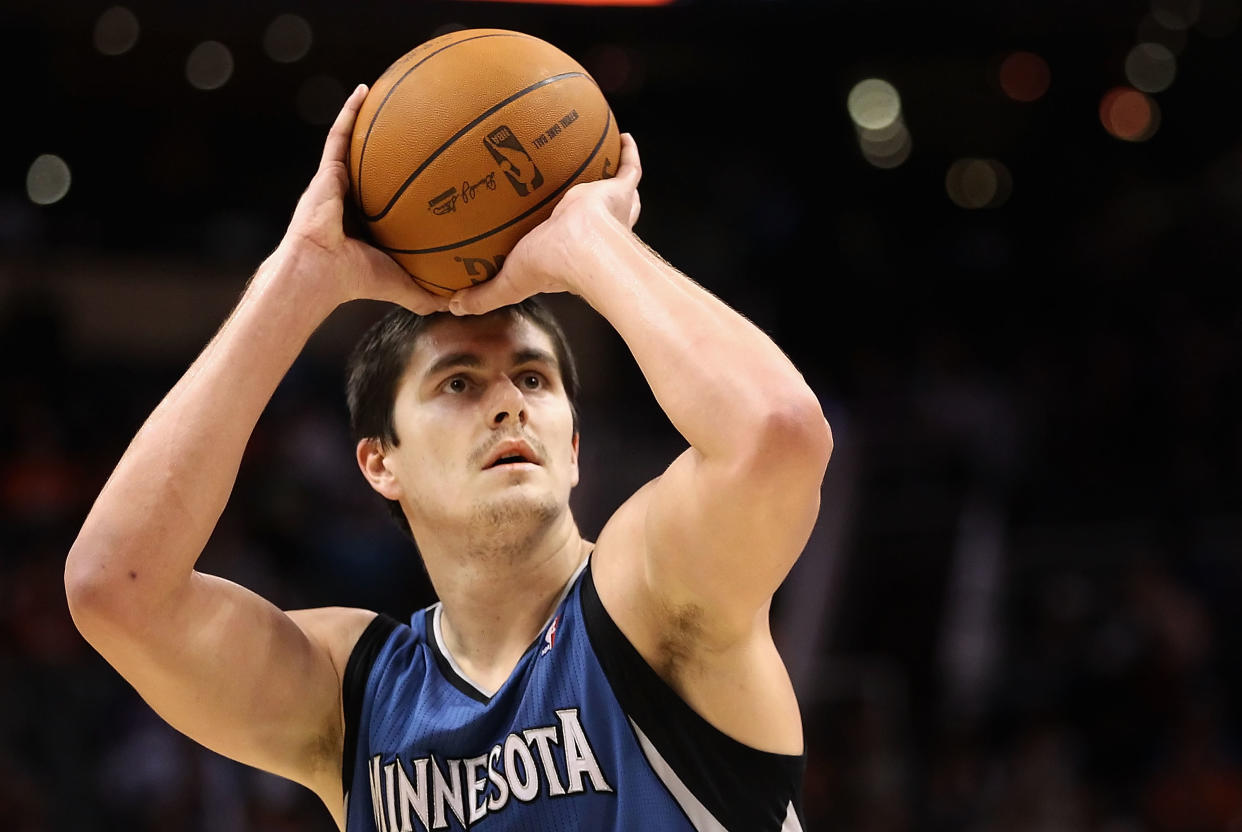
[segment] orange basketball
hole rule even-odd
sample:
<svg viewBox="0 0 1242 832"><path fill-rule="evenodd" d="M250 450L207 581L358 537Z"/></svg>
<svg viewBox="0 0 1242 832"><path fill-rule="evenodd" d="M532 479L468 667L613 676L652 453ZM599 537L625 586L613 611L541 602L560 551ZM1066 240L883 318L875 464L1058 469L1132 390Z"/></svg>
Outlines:
<svg viewBox="0 0 1242 832"><path fill-rule="evenodd" d="M562 51L543 40L515 31L471 28L441 36L416 47L390 66L370 89L355 122L348 161L353 196L377 246L388 253L428 290L443 295L494 277L518 239L549 216L558 201L573 184L613 176L619 163L619 132L606 98L586 70Z"/></svg>

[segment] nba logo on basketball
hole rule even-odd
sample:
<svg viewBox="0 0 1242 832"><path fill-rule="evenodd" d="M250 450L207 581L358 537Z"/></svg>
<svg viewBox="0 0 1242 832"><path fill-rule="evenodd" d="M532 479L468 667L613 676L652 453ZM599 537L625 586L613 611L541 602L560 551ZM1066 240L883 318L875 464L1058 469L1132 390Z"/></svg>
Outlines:
<svg viewBox="0 0 1242 832"><path fill-rule="evenodd" d="M502 125L487 135L484 140L484 144L497 162L518 195L526 196L542 185L544 177L509 127Z"/></svg>
<svg viewBox="0 0 1242 832"><path fill-rule="evenodd" d="M541 649L540 656L545 655L554 647L559 621L559 615L553 621L548 630L545 636L545 646Z"/></svg>

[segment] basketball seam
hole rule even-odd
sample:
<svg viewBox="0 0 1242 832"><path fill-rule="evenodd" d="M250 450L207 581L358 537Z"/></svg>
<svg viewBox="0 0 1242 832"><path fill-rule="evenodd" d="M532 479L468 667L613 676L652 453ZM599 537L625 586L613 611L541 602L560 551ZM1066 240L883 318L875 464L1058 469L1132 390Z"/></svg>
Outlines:
<svg viewBox="0 0 1242 832"><path fill-rule="evenodd" d="M427 55L412 66L396 81L392 84L372 116L359 155L359 159L357 179L357 194L360 211L363 205L362 190L362 180L363 162L367 145L373 129L379 116L387 102L399 85L405 81L408 75L432 58L453 47L479 39L494 37L515 37L531 40L538 40L522 33L501 32L495 32L470 37L448 44Z"/></svg>
<svg viewBox="0 0 1242 832"><path fill-rule="evenodd" d="M541 201L521 214L483 233L471 238L440 246L421 249L400 249L378 246L382 251L400 254L429 254L453 249L474 243L493 235L520 221L541 208L563 191L575 180L598 155L612 124L612 113L610 109L601 135L592 151L579 167L560 186L550 193Z"/></svg>
<svg viewBox="0 0 1242 832"><path fill-rule="evenodd" d="M445 286L434 282L425 278L414 275L411 272L411 276L417 283L424 284L451 292L455 292L459 287Z"/></svg>
<svg viewBox="0 0 1242 832"><path fill-rule="evenodd" d="M448 139L417 167L397 190L388 203L377 215L364 215L368 221L375 222L387 215L414 181L425 169L458 140L481 122L512 102L546 85L575 77L589 77L580 72L570 72L548 77L526 88L515 93L486 110Z"/></svg>

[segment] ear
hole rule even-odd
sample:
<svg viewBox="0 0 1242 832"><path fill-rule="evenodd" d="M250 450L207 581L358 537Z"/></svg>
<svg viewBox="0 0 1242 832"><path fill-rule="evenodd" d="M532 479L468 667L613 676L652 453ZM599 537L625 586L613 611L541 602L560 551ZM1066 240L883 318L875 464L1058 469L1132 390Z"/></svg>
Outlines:
<svg viewBox="0 0 1242 832"><path fill-rule="evenodd" d="M572 451L570 463L571 467L571 487L577 486L579 480L579 468L578 464L579 454L579 442L580 434L575 432L572 439Z"/></svg>
<svg viewBox="0 0 1242 832"><path fill-rule="evenodd" d="M363 475L374 490L389 500L399 500L402 495L402 490L400 484L386 464L385 452L381 441L376 438L364 438L356 445L356 458Z"/></svg>

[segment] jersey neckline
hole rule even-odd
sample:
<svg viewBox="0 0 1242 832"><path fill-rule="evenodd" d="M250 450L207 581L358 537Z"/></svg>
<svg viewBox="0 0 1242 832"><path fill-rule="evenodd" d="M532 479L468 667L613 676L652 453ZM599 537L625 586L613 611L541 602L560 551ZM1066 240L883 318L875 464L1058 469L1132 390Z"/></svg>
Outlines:
<svg viewBox="0 0 1242 832"><path fill-rule="evenodd" d="M532 642L526 649L501 688L490 690L469 677L454 658L443 638L441 620L443 613L443 602L437 602L426 609L426 626L429 634L428 643L434 654L440 671L453 686L471 698L487 705L519 668L526 655L543 641L545 632L557 617L565 600L589 563L591 551L586 556L567 581L549 615Z"/></svg>

